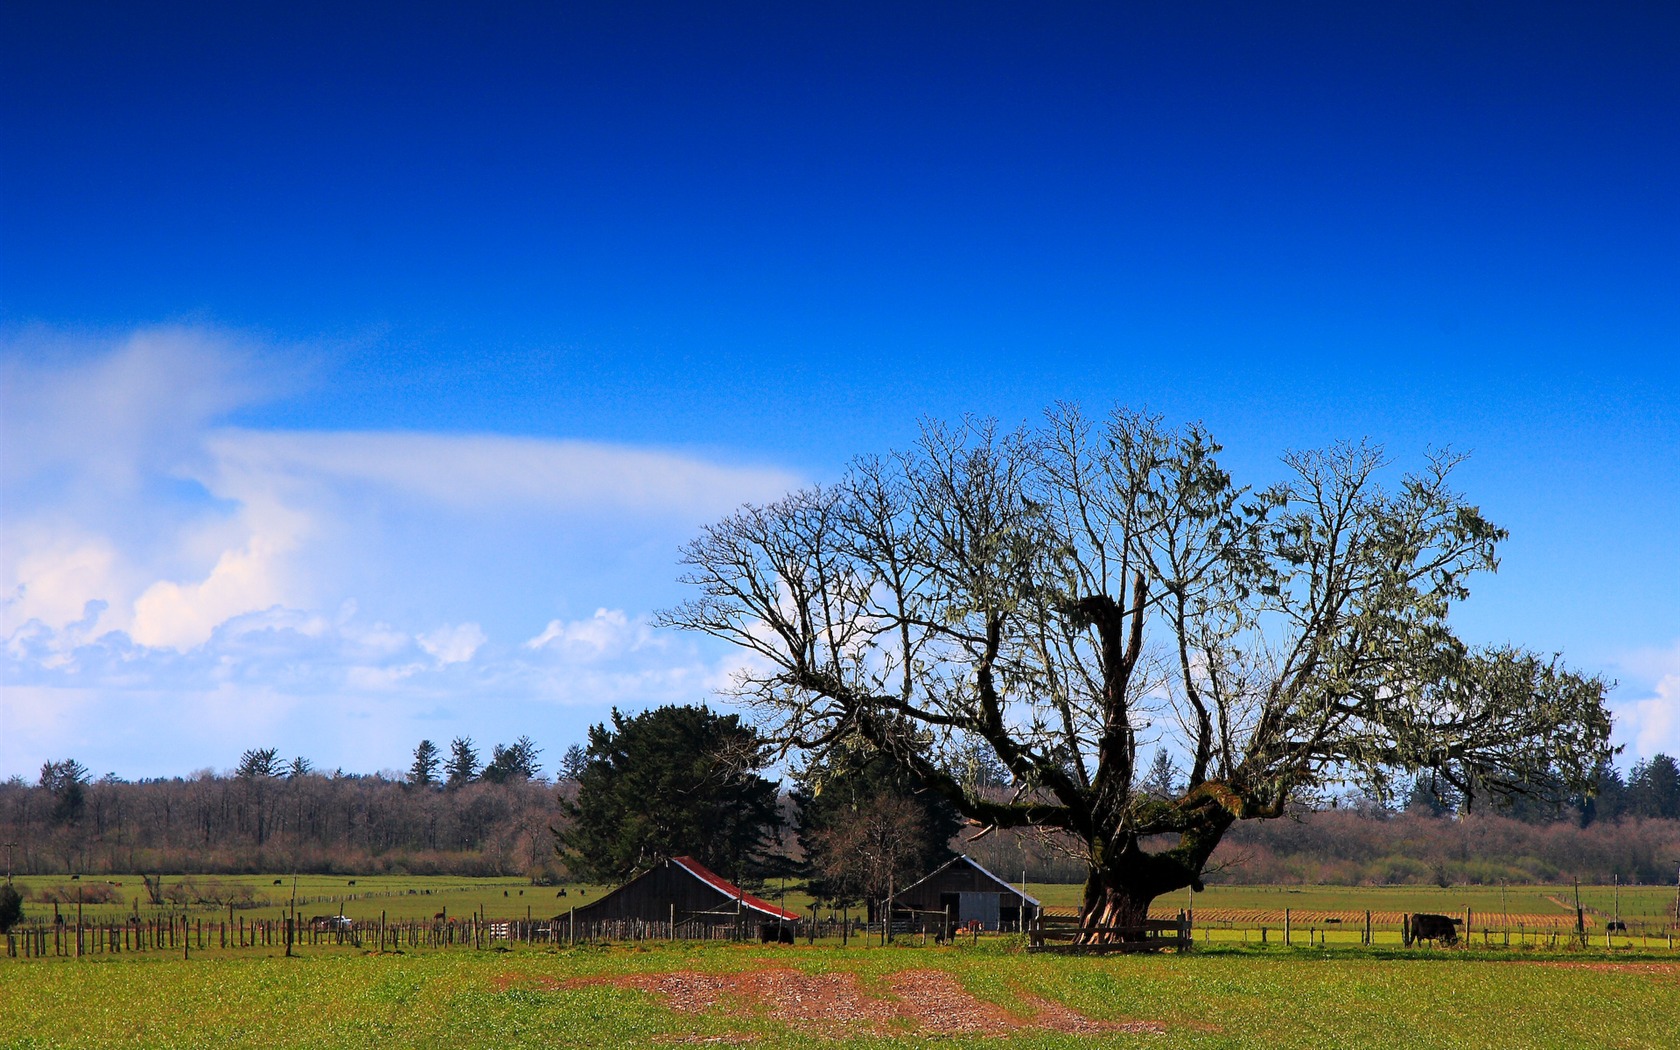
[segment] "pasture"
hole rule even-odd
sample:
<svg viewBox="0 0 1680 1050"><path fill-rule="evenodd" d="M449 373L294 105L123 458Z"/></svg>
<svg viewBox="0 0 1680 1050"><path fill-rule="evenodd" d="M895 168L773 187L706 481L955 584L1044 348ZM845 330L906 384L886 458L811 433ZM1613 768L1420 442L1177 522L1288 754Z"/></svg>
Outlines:
<svg viewBox="0 0 1680 1050"><path fill-rule="evenodd" d="M1037 1047L1114 1046L1265 1047L1671 1047L1680 1025L1680 962L1665 954L1410 952L1388 950L1219 948L1184 955L1085 957L1027 955L1013 938L983 938L977 945L865 947L678 944L373 954L332 949L287 959L275 952L171 957L134 955L11 963L0 970L0 1045L7 1048L200 1047L612 1047L708 1044L838 1048L872 1046Z"/></svg>
<svg viewBox="0 0 1680 1050"><path fill-rule="evenodd" d="M1426 911L1460 915L1468 906L1478 915L1545 916L1573 922L1573 889L1570 885L1456 886L1297 886L1215 885L1200 893L1165 896L1156 900L1153 913L1167 918L1181 908L1193 907L1199 919L1237 914L1257 922L1281 923L1284 911L1333 913ZM445 909L450 916L483 913L493 918L548 917L597 898L610 887L571 883L560 886L534 886L520 877L298 875L295 882L300 915L340 913L359 920L377 920L383 911L392 920L425 919ZM294 877L288 874L238 875L171 875L162 876L169 910L209 919L226 912L228 897L250 895L235 908L250 919L280 919L293 896ZM64 875L18 876L14 882L27 899L48 890L61 899L60 910L73 914L78 890L91 902L82 904L88 922L121 921L138 907L142 914L153 911L140 875L87 875L75 881ZM1623 920L1662 923L1674 913L1676 886L1582 886L1579 894L1590 919L1610 917L1619 908ZM1077 909L1083 889L1080 885L1028 882L1026 891L1054 912ZM758 893L804 915L812 902L795 881L783 886L773 881ZM30 900L26 907L33 922L52 915L52 904ZM108 903L90 903L109 894Z"/></svg>
<svg viewBox="0 0 1680 1050"><path fill-rule="evenodd" d="M1167 919L1186 906L1193 909L1197 941L1206 944L1270 943L1285 936L1310 943L1359 944L1364 938L1366 912L1370 912L1373 944L1399 944L1403 912L1432 912L1461 917L1471 911L1470 932L1482 946L1554 945L1574 928L1574 889L1570 886L1269 886L1213 885L1201 893L1158 898L1152 914ZM597 899L609 888L595 885L535 886L521 878L301 875L294 880L299 918L340 914L362 923L427 923L442 915L451 919L526 920L564 919L569 909ZM284 917L295 890L292 875L163 876L164 906L153 905L139 875L18 877L17 884L26 897L26 922L51 924L56 914L50 896L67 926L75 923L79 904L83 923L90 927L170 917L203 924L275 922ZM1673 946L1674 886L1594 887L1580 888L1588 939L1600 947L1655 949ZM1054 915L1074 915L1082 892L1078 885L1029 883L1026 888ZM812 901L796 884L770 883L761 894L807 915ZM1627 929L1605 941L1605 923L1619 913ZM826 920L834 911L825 907L817 915Z"/></svg>

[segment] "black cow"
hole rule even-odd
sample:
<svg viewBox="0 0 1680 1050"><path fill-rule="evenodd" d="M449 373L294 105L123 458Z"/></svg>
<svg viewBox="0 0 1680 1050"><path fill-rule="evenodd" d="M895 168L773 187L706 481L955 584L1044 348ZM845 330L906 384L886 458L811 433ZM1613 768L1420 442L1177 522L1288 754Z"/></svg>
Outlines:
<svg viewBox="0 0 1680 1050"><path fill-rule="evenodd" d="M1423 913L1415 913L1409 916L1409 923L1406 941L1407 945L1425 940L1433 940L1448 946L1456 944L1458 937L1456 926L1463 923L1462 919L1437 914Z"/></svg>
<svg viewBox="0 0 1680 1050"><path fill-rule="evenodd" d="M759 935L761 943L769 944L773 943L786 944L795 944L792 927L782 924L772 924L766 923L759 926Z"/></svg>
<svg viewBox="0 0 1680 1050"><path fill-rule="evenodd" d="M1618 920L1613 920L1606 923L1606 932L1618 932L1625 933L1627 929L1625 922Z"/></svg>

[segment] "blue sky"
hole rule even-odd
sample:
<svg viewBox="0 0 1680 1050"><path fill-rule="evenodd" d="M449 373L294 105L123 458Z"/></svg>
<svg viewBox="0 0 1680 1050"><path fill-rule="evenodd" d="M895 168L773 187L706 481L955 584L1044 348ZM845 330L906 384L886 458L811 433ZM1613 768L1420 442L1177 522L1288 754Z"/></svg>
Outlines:
<svg viewBox="0 0 1680 1050"><path fill-rule="evenodd" d="M528 733L556 754L613 706L702 699L729 674L731 653L647 628L648 613L677 599L675 546L724 508L837 474L851 455L905 445L921 415L985 414L1022 422L1056 399L1135 405L1210 424L1242 479L1268 482L1284 449L1370 437L1407 465L1440 444L1473 452L1461 485L1514 535L1458 620L1473 640L1519 642L1611 676L1627 759L1680 748L1680 204L1680 17L1670 5L1470 4L833 5L167 5L10 4L0 15L0 633L5 635L0 777L67 755L130 777L229 766L244 747L273 745L351 770L401 766L416 740L470 733L484 745Z"/></svg>

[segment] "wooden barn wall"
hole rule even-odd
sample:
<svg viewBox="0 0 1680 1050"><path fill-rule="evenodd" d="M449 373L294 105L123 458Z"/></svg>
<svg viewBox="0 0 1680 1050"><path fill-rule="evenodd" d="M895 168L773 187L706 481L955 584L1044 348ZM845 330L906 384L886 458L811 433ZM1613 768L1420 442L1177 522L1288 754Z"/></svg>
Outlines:
<svg viewBox="0 0 1680 1050"><path fill-rule="evenodd" d="M944 893L979 892L1005 894L1004 906L1019 906L1024 899L1014 890L1008 889L966 864L956 864L937 876L894 897L895 906L922 910L935 911L940 909L940 895Z"/></svg>
<svg viewBox="0 0 1680 1050"><path fill-rule="evenodd" d="M681 922L703 911L734 910L734 900L674 864L663 864L610 896L578 909L576 913L579 921L638 919L665 923L670 917L670 906L675 903L677 920ZM748 918L756 921L764 916L746 908Z"/></svg>

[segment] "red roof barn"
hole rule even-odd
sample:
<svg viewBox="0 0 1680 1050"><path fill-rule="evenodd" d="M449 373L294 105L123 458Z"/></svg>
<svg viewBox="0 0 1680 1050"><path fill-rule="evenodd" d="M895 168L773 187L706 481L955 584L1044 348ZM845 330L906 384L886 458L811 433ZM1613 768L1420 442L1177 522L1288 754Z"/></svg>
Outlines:
<svg viewBox="0 0 1680 1050"><path fill-rule="evenodd" d="M738 916L745 922L795 923L799 915L746 892L691 857L682 856L668 859L588 905L577 908L575 914L580 922L635 920L664 923L674 918L678 924L699 919L714 924L734 922Z"/></svg>

